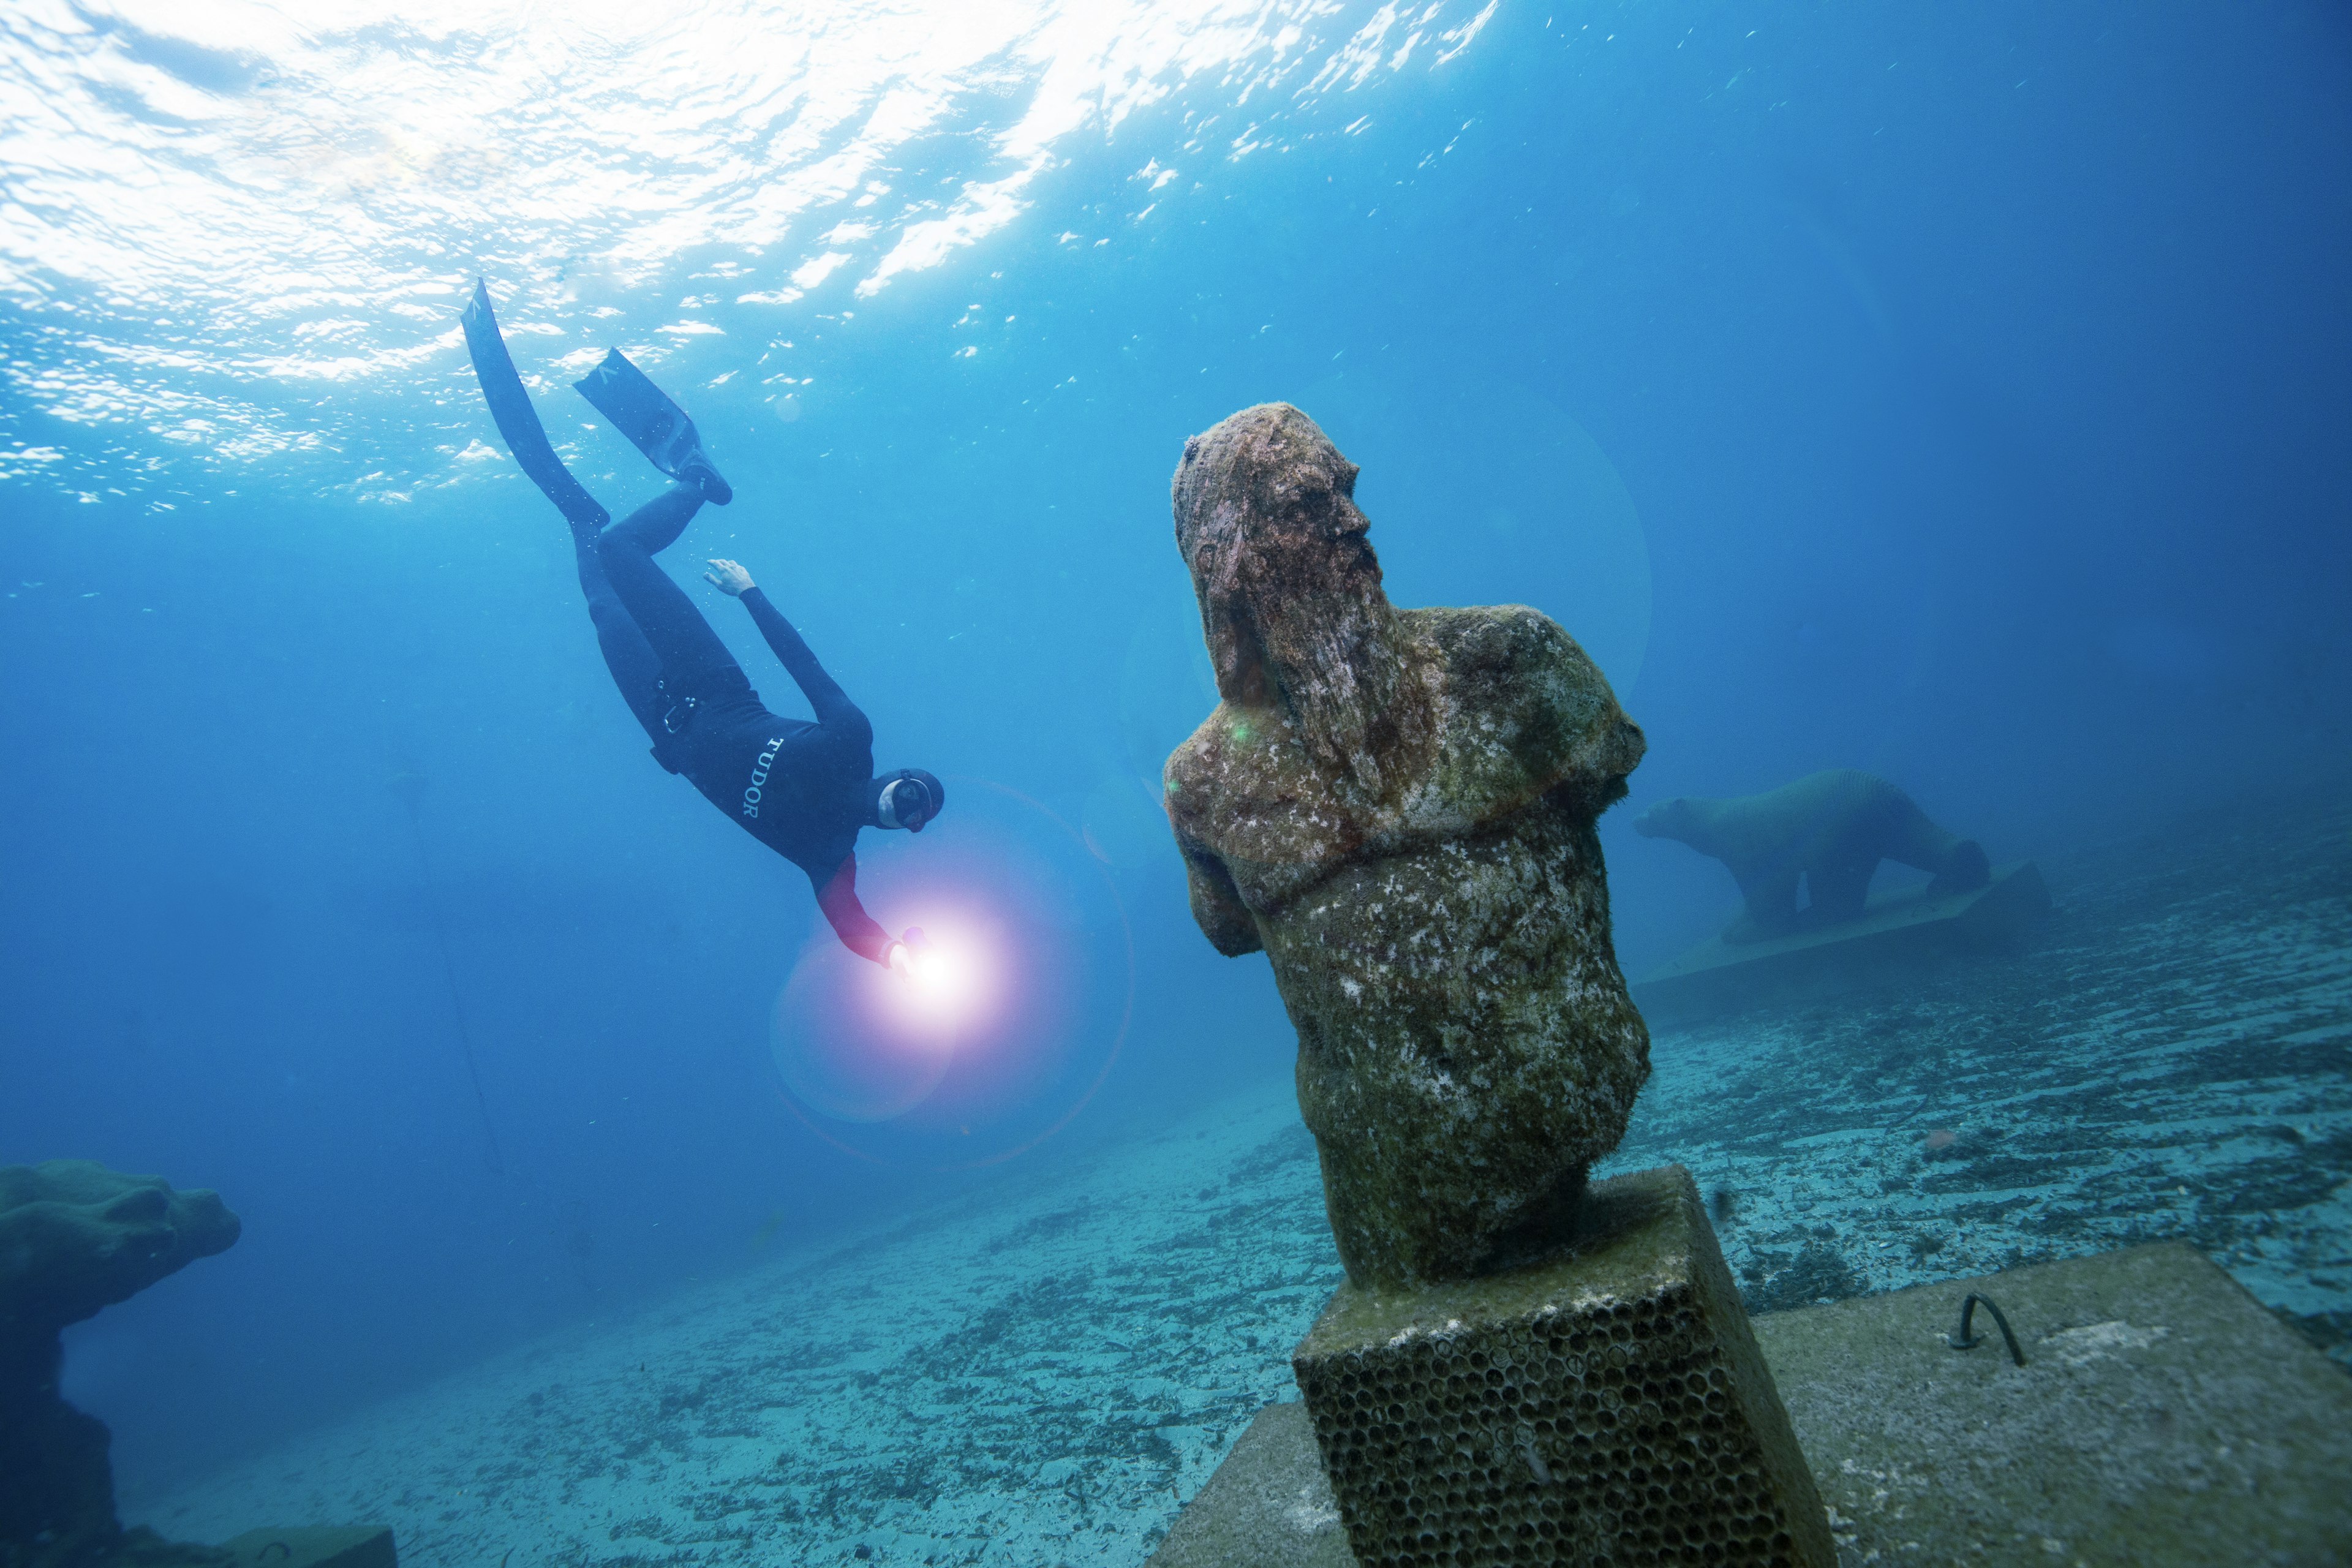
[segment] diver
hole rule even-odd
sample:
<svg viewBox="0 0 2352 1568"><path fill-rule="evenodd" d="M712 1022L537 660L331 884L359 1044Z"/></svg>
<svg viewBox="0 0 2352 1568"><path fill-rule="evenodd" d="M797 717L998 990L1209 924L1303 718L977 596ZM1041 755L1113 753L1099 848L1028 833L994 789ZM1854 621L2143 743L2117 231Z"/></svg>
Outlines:
<svg viewBox="0 0 2352 1568"><path fill-rule="evenodd" d="M703 453L692 422L616 349L576 387L676 483L616 525L555 456L509 359L482 283L461 318L476 372L499 432L520 464L571 523L580 581L608 670L665 770L684 775L707 800L808 875L824 914L848 949L906 977L912 974L919 931L895 939L865 911L856 891L855 840L864 826L922 831L945 805L940 781L920 768L873 773L871 724L739 563L713 558L704 578L740 602L814 712L814 722L776 715L762 705L742 669L691 600L656 563L706 500L724 506L733 492Z"/></svg>

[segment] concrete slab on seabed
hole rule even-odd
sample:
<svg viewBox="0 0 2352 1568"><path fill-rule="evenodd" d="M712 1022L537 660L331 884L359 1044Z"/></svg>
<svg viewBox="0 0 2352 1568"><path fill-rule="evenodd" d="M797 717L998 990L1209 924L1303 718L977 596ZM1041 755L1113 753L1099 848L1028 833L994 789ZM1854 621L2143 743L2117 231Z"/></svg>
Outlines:
<svg viewBox="0 0 2352 1568"><path fill-rule="evenodd" d="M2032 1564L2039 1568L2352 1563L2352 1382L2191 1247L2163 1244L1754 1318L1753 1328L1828 1508L1843 1564ZM1302 1405L1269 1406L1171 1529L1150 1568L1353 1568ZM1976 1313L1977 1348L1957 1352L1946 1344L1969 1291L1988 1295L2006 1311L2029 1363L2017 1368L1983 1309Z"/></svg>
<svg viewBox="0 0 2352 1568"><path fill-rule="evenodd" d="M1631 983L1631 994L1645 1016L1658 1025L1766 1003L1797 1000L1922 975L1974 953L2018 946L2052 907L2047 887L2036 865L2027 860L1996 868L1983 888L1932 898L1916 889L1873 896L1860 917L1821 929L1734 946L1717 937Z"/></svg>
<svg viewBox="0 0 2352 1568"><path fill-rule="evenodd" d="M397 1568L397 1555L391 1530L379 1526L348 1527L281 1527L249 1531L224 1543L224 1550L235 1555L235 1568Z"/></svg>

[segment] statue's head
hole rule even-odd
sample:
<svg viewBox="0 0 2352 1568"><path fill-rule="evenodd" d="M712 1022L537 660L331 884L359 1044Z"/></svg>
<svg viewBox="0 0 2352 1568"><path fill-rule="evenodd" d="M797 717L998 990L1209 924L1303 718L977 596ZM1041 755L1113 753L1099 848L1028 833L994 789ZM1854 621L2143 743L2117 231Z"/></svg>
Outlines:
<svg viewBox="0 0 2352 1568"><path fill-rule="evenodd" d="M1397 659L1390 642L1390 611L1365 518L1351 499L1359 468L1345 458L1308 416L1288 405L1268 404L1244 410L1188 442L1171 487L1177 542L1192 574L1221 695L1231 702L1276 704L1297 723L1309 752L1328 771L1377 792L1382 752L1400 722L1390 700L1397 686Z"/></svg>

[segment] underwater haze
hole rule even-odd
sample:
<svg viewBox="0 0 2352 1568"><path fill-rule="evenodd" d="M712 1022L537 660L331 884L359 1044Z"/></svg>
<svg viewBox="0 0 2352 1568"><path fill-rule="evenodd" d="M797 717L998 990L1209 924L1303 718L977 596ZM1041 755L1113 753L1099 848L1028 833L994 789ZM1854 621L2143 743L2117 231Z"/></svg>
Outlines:
<svg viewBox="0 0 2352 1568"><path fill-rule="evenodd" d="M2005 861L2035 857L2075 910L2143 908L2116 868L2204 867L2179 908L2285 909L2260 889L2298 878L2297 963L2213 982L2235 1016L2294 1014L2295 1051L2266 1061L2305 1184L2250 1205L2309 1240L2257 1293L2302 1318L2352 1330L2352 964L2343 917L2352 838L2352 21L2337 4L1747 7L1533 0L835 0L798 6L16 0L0 22L0 1164L73 1157L218 1191L245 1223L238 1245L68 1335L67 1394L110 1424L125 1510L537 1345L580 1345L787 1258L867 1258L927 1215L972 1235L1056 1180L1139 1208L1200 1191L1206 1232L1251 1231L1255 1187L1172 1162L1171 1129L1243 1127L1281 1154L1300 1259L1266 1272L1299 1327L1339 1277L1288 1088L1297 1043L1263 960L1222 960L1195 929L1160 798L1161 763L1217 701L1168 500L1184 439L1250 404L1295 403L1349 456L1396 604L1532 604L1592 654L1650 748L1602 827L1620 959L1637 976L1713 933L1738 904L1724 868L1630 825L1654 800L1753 794L1828 767L1882 773ZM876 765L937 772L950 801L923 837L866 835L860 888L886 926L965 920L1003 981L988 1050L925 1079L828 1055L810 1021L832 942L805 881L659 769L600 663L562 520L517 468L486 411L457 319L478 277L558 451L616 517L666 484L570 387L616 346L689 411L736 493L665 557L775 709L803 708L742 612L695 574L705 556L740 559L874 722ZM1650 1154L1717 1176L1677 1139L1759 1060L1786 1079L1771 1148L1739 1153L1742 1192L1804 1163L1834 1103L1877 1116L1870 1079L1759 1021L1657 1041ZM2008 1014L2089 1027L2099 963L2006 972ZM957 1265L808 1324L948 1313L979 1284ZM1139 1562L1202 1470L1155 1479L1158 1518L1093 1523L1100 1562ZM2084 1058L2095 1087L2127 1079L2155 1036L2118 1029ZM461 1521L425 1540L401 1518L411 1562L488 1562ZM1276 1396L1289 1340L1268 1331L1239 1405ZM888 1499L848 1499L825 1542L869 1541ZM1902 1282L1862 1263L1773 1305ZM1906 1257L1930 1278L2014 1252ZM989 1301L1045 1301L1009 1263Z"/></svg>

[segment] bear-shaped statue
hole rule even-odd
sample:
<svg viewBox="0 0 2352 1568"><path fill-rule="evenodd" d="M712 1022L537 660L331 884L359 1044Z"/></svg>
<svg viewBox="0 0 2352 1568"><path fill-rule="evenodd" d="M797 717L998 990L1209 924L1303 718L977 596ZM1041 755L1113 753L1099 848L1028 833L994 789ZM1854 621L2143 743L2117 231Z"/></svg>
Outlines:
<svg viewBox="0 0 2352 1568"><path fill-rule="evenodd" d="M1989 859L1979 845L1938 827L1899 786L1864 772L1836 770L1814 773L1767 793L1735 798L1677 797L1656 804L1634 821L1635 831L1645 837L1672 838L1726 863L1743 894L1746 908L1722 936L1727 944L1748 943L1850 921L1864 913L1869 883L1882 859L1933 873L1930 896L1984 887L1990 879ZM1800 879L1805 884L1808 904L1801 910L1796 901Z"/></svg>
<svg viewBox="0 0 2352 1568"><path fill-rule="evenodd" d="M1575 1209L1591 1163L1617 1145L1648 1068L1648 1038L1614 956L1596 817L1623 793L1644 742L1591 660L1559 626L1526 605L1407 610L1391 607L1352 491L1357 471L1306 415L1284 404L1249 408L1189 442L1172 485L1177 542L1191 572L1223 702L1167 763L1164 797L1188 869L1195 920L1224 954L1265 951L1298 1038L1297 1087L1304 1121L1318 1141L1330 1222L1349 1279L1375 1288L1458 1279L1544 1255Z"/></svg>

